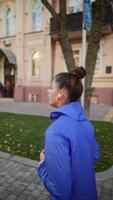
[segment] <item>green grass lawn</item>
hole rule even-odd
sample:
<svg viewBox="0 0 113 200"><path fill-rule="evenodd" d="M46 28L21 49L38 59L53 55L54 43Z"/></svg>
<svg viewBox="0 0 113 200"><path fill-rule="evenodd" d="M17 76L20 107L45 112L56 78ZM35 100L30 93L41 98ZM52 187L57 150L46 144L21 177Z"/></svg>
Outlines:
<svg viewBox="0 0 113 200"><path fill-rule="evenodd" d="M51 122L49 118L45 117L37 116L33 116L16 114L4 113L0 113L0 150L29 158L36 160L39 160L39 155L41 150L43 146L44 132L45 130ZM103 171L107 169L113 165L113 124L108 122L99 122L93 121L94 127L95 125L96 135L97 141L99 142L101 149L101 160L97 162L96 167L95 165L96 171Z"/></svg>

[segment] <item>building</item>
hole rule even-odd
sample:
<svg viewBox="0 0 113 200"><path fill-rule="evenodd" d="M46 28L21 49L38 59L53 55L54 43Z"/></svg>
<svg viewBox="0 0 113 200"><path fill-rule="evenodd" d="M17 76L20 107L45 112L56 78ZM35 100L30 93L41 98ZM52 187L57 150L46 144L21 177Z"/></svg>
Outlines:
<svg viewBox="0 0 113 200"><path fill-rule="evenodd" d="M0 71L0 81L5 85L7 81L11 82L12 86L12 91L9 96L7 96L6 90L4 93L4 97L11 97L16 101L32 101L47 102L47 94L46 90L50 85L53 76L58 73L62 71L66 71L66 67L62 53L59 44L57 36L57 30L55 24L54 18L51 18L51 16L45 7L41 4L40 0L1 0L0 3ZM99 52L93 81L93 85L95 88L93 95L93 101L99 103L103 103L113 105L113 57L112 59L113 51L113 33L108 21L105 28L105 33L101 40L101 47ZM80 65L82 57L82 19L81 17L82 5L80 1L71 0L67 0L67 8L69 28L70 37L76 64ZM57 11L58 9L58 0L49 0L54 6Z"/></svg>
<svg viewBox="0 0 113 200"><path fill-rule="evenodd" d="M13 84L13 88L14 92L12 93L12 97L17 101L47 101L46 89L50 85L51 77L51 39L49 34L50 32L50 16L48 12L42 5L40 1L24 0L2 0L0 3L0 63L0 80L5 86L7 79ZM5 98L7 93L4 93Z"/></svg>

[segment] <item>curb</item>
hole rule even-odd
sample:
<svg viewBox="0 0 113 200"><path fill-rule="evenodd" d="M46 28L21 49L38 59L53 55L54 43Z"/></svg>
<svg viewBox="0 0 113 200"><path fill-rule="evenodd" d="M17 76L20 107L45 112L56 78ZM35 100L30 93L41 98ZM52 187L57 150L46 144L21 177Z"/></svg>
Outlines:
<svg viewBox="0 0 113 200"><path fill-rule="evenodd" d="M0 151L0 157L3 158L7 159L11 161L15 161L20 163L28 165L32 167L37 168L39 162L34 160L29 159L24 157L13 155L9 153L7 153ZM96 180L99 181L104 181L108 179L113 178L113 165L112 167L102 172L97 172L96 175Z"/></svg>
<svg viewBox="0 0 113 200"><path fill-rule="evenodd" d="M0 158L4 158L10 160L10 161L14 161L24 164L29 165L29 166L37 168L39 162L34 160L29 159L24 157L13 155L9 153L7 153L0 151Z"/></svg>
<svg viewBox="0 0 113 200"><path fill-rule="evenodd" d="M113 109L109 111L105 116L103 120L106 121L111 122L113 118Z"/></svg>
<svg viewBox="0 0 113 200"><path fill-rule="evenodd" d="M97 172L96 175L96 179L97 183L99 181L105 181L109 179L113 178L113 166L108 169L102 172Z"/></svg>

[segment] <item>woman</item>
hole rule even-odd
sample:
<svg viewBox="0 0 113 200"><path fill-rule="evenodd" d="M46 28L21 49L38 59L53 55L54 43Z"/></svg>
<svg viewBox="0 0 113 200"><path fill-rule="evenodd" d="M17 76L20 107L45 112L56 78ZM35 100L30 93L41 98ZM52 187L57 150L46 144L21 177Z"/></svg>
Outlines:
<svg viewBox="0 0 113 200"><path fill-rule="evenodd" d="M45 136L45 142L44 149L40 155L41 162L39 164L38 169L38 173L41 180L48 191L51 194L52 200L98 200L97 196L95 180L94 165L95 160L99 159L99 150L96 141L94 133L94 129L92 125L87 118L80 104L79 100L83 91L81 80L86 74L86 72L83 67L79 67L71 72L61 73L56 76L53 81L51 87L48 91L49 100L49 104L57 108L54 112L51 113L51 118L53 122L46 131Z"/></svg>

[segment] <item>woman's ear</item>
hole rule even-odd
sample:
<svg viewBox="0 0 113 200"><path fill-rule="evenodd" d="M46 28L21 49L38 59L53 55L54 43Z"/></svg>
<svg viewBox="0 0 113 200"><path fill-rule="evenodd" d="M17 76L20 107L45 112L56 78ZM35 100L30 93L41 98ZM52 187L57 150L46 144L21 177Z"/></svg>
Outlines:
<svg viewBox="0 0 113 200"><path fill-rule="evenodd" d="M61 88L58 92L56 99L57 100L61 100L59 101L65 102L66 101L67 103L68 95L67 90L65 88Z"/></svg>
<svg viewBox="0 0 113 200"><path fill-rule="evenodd" d="M56 100L60 100L61 98L61 94L59 93L56 98Z"/></svg>

